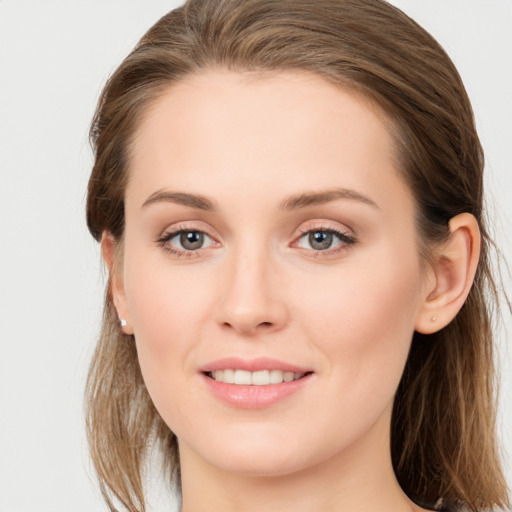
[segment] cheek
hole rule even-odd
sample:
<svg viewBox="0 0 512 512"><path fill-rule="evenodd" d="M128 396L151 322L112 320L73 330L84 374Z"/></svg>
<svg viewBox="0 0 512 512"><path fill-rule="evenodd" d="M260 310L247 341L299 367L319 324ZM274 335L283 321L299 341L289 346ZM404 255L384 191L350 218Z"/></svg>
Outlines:
<svg viewBox="0 0 512 512"><path fill-rule="evenodd" d="M415 252L408 256L402 254L400 260L392 251L378 251L378 257L369 257L351 265L342 266L323 280L324 287L310 287L311 293L303 294L302 304L297 304L297 309L301 308L302 328L334 362L333 369L336 364L343 367L338 373L350 386L367 382L375 384L368 376L386 379L388 375L398 384L409 350L421 296L421 276L419 264Z"/></svg>
<svg viewBox="0 0 512 512"><path fill-rule="evenodd" d="M328 392L322 396L322 407L318 412L319 417L325 416L325 427L341 445L348 444L367 431L390 409L406 362L414 329L414 321L420 298L420 272L413 258L410 263L395 264L395 257L385 258L379 257L362 265L346 266L330 276L324 283L323 289L312 288L316 293L303 294L295 316L302 320L298 331L304 334L317 358L318 366L325 369L325 388Z"/></svg>
<svg viewBox="0 0 512 512"><path fill-rule="evenodd" d="M170 345L176 349L186 333L187 337L193 336L193 331L199 329L201 319L210 302L211 288L207 283L207 273L191 272L186 265L182 267L170 263L165 253L152 250L145 250L134 246L125 261L125 288L127 300L136 336L144 345L148 344L156 351L168 350Z"/></svg>
<svg viewBox="0 0 512 512"><path fill-rule="evenodd" d="M164 255L155 255L149 251L138 251L134 248L125 260L125 291L136 341L139 361L146 386L158 410L164 415L173 414L173 402L169 400L169 391L176 388L176 379L186 371L193 372L192 364L195 346L191 341L201 338L201 319L206 316L210 300L207 291L209 287L198 279L187 278L187 273L181 269L171 266ZM168 409L166 413L162 408Z"/></svg>

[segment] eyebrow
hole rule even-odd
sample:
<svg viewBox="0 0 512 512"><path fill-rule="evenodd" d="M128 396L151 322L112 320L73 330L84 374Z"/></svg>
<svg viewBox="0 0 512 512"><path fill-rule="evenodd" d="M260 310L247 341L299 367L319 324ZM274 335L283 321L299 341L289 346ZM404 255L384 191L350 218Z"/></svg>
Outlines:
<svg viewBox="0 0 512 512"><path fill-rule="evenodd" d="M159 190L148 197L141 207L143 208L155 203L165 202L169 202L197 209L208 211L216 211L217 208L213 200L201 195L179 192L174 192L163 190Z"/></svg>
<svg viewBox="0 0 512 512"><path fill-rule="evenodd" d="M354 190L342 188L334 188L321 191L316 191L298 194L284 200L280 205L281 209L288 210L294 210L311 206L318 205L341 199L351 200L363 203L373 207L379 209L378 205L374 201Z"/></svg>
<svg viewBox="0 0 512 512"><path fill-rule="evenodd" d="M342 188L334 188L321 191L316 191L301 193L290 197L281 202L280 209L285 210L295 210L311 206L323 204L333 201L343 199L351 200L363 203L373 207L379 209L378 205L374 201L354 190ZM205 196L201 195L182 192L174 192L163 190L159 190L148 197L141 207L143 208L155 203L168 202L206 211L218 211L218 208L213 200Z"/></svg>

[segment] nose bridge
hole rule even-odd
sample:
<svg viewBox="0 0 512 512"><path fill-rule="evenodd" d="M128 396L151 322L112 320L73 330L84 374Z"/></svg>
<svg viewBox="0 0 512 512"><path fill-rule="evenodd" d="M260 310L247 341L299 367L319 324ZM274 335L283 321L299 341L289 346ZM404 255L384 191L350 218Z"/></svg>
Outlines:
<svg viewBox="0 0 512 512"><path fill-rule="evenodd" d="M254 237L247 237L244 241L234 247L226 260L225 284L219 307L219 321L225 326L233 328L237 332L250 335L263 330L267 331L280 329L286 321L286 305L277 287L276 278L278 274L277 265L268 248Z"/></svg>

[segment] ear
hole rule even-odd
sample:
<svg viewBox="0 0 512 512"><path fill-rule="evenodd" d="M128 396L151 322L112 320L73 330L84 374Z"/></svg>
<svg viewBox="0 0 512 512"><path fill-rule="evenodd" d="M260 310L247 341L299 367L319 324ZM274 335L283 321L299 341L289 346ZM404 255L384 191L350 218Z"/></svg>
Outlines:
<svg viewBox="0 0 512 512"><path fill-rule="evenodd" d="M450 323L462 307L471 289L479 260L481 239L478 224L474 216L468 213L463 213L452 218L449 223L450 234L448 239L435 254L431 270L432 274L428 287L425 291L425 299L415 325L416 331L425 334L430 334L441 329Z"/></svg>
<svg viewBox="0 0 512 512"><path fill-rule="evenodd" d="M129 310L125 293L122 275L122 267L118 253L118 243L110 233L105 231L102 235L101 246L102 256L109 273L109 291L113 301L119 320L120 326L125 334L134 334L129 316Z"/></svg>

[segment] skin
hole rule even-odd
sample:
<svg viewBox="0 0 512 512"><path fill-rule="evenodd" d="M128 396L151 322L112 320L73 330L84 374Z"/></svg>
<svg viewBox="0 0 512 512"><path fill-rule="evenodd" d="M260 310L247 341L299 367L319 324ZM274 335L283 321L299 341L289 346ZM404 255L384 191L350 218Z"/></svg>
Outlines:
<svg viewBox="0 0 512 512"><path fill-rule="evenodd" d="M119 316L127 321L125 332L135 334L141 368L149 392L162 418L178 437L182 471L183 511L223 510L373 511L419 511L399 488L391 466L389 431L393 398L401 376L414 331L433 332L447 324L462 305L470 287L478 259L479 237L475 219L466 213L452 219L450 240L436 251L433 265L423 272L418 250L414 199L398 172L389 125L380 111L366 100L303 71L255 76L219 70L184 79L154 101L137 130L130 154L130 176L125 199L126 223L122 264L113 272L116 244L106 232L103 238L103 255L113 274L113 297ZM269 406L256 410L230 406L211 395L200 369L209 362L234 355L241 358L272 357L313 371L299 391ZM203 247L189 251L168 234L181 230L206 233ZM309 232L337 231L331 248L324 251L312 246ZM182 204L184 196L169 195L177 193L206 197L216 210L206 210L196 201ZM317 196L333 189L351 191L341 195ZM296 199L303 194L317 195L306 205Z"/></svg>

